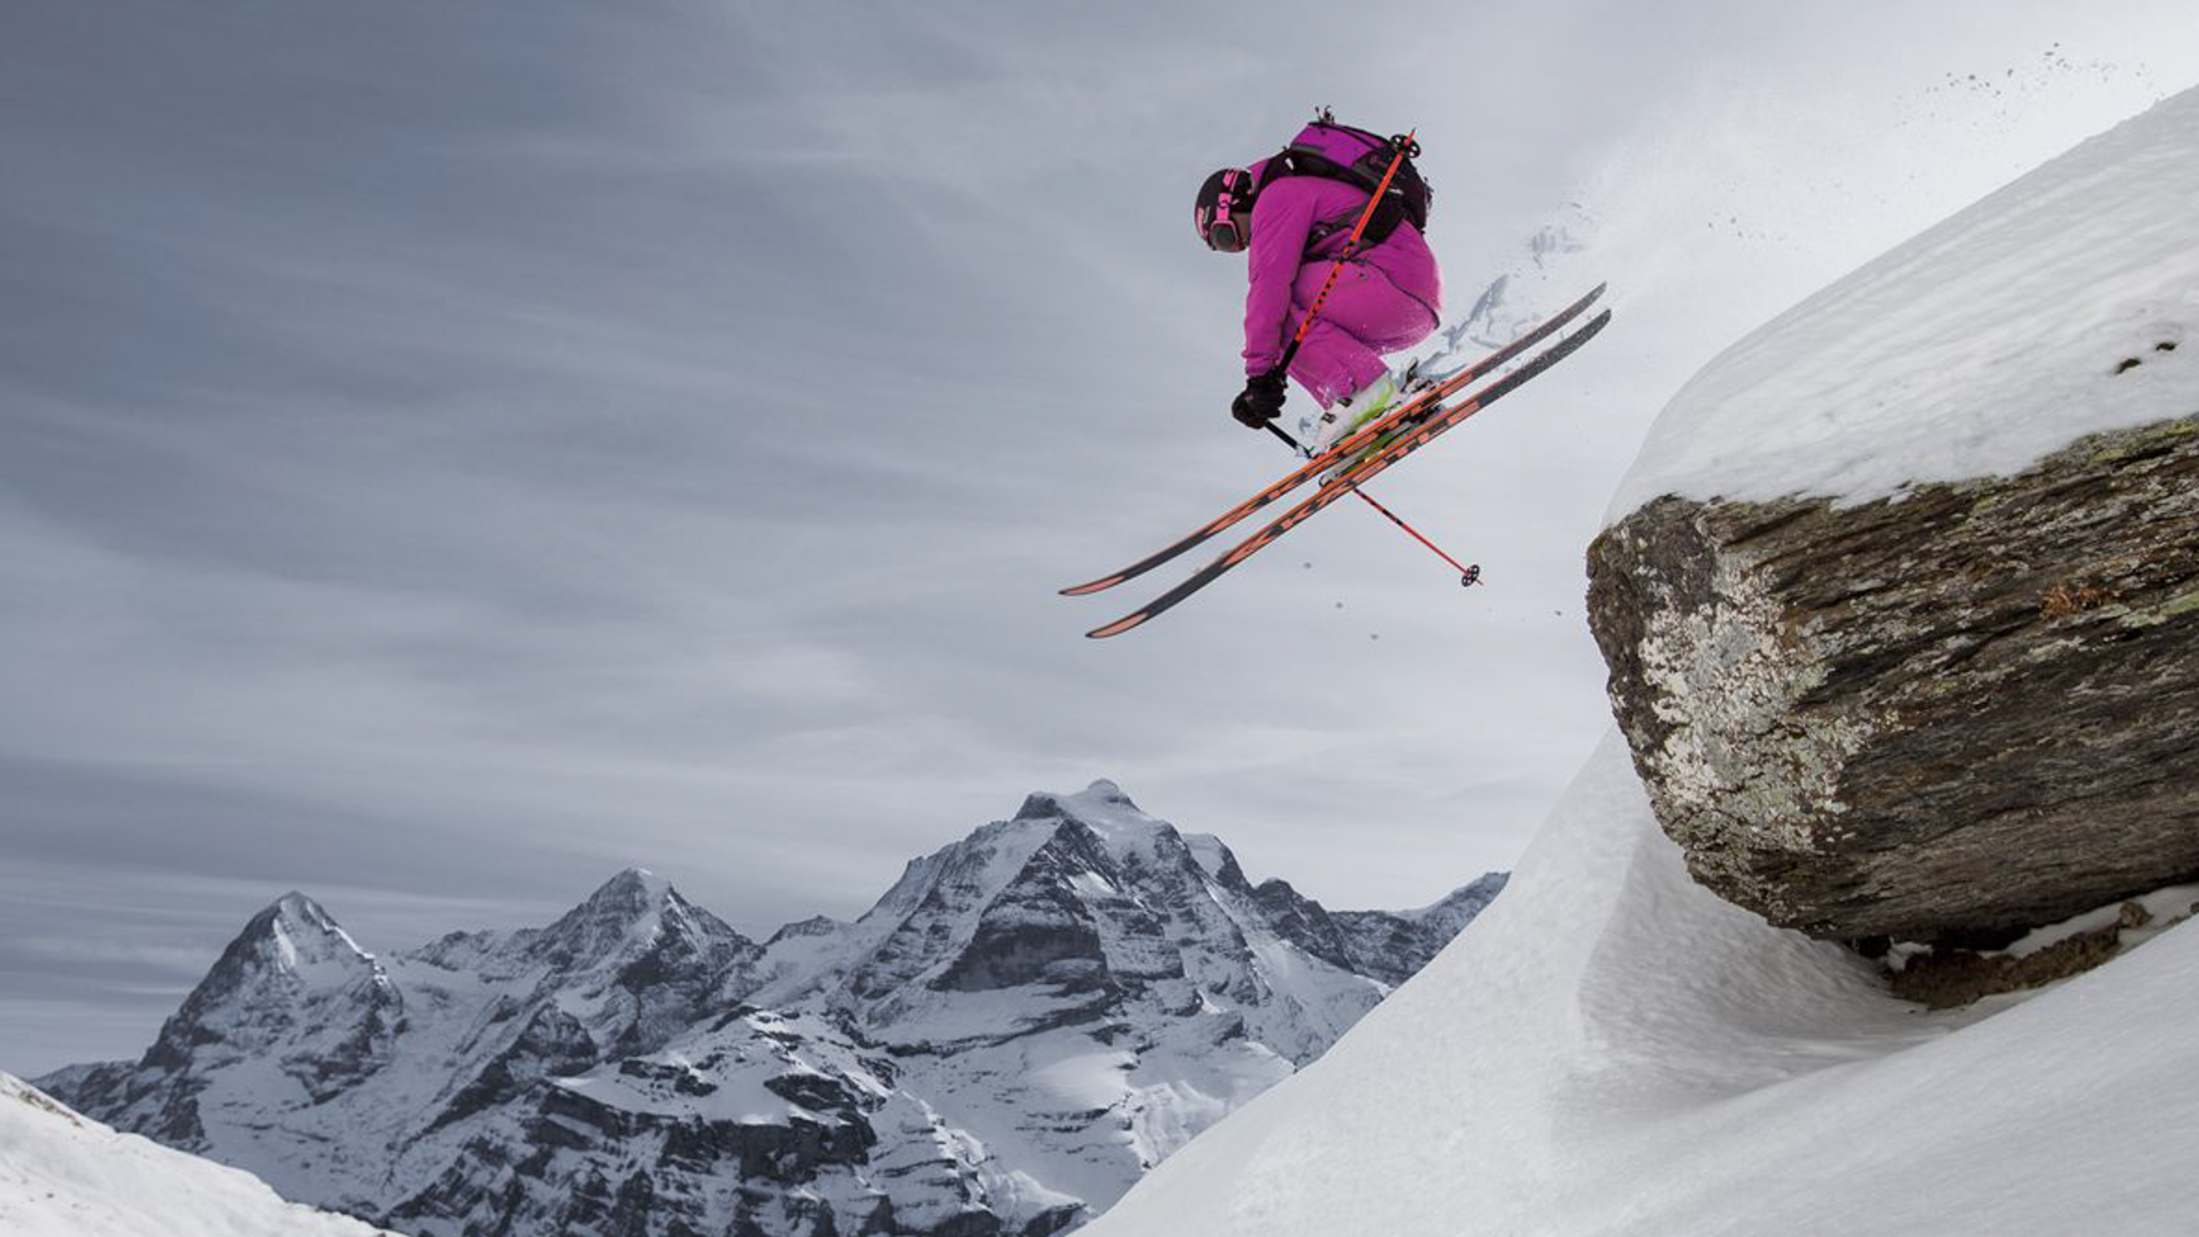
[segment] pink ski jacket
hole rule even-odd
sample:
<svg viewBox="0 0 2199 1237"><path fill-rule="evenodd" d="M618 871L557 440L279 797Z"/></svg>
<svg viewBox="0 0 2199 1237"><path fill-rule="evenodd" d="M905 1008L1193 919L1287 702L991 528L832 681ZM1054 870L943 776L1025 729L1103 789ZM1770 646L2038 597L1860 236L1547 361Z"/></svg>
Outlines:
<svg viewBox="0 0 2199 1237"><path fill-rule="evenodd" d="M1342 181L1312 176L1289 176L1261 187L1252 214L1243 358L1248 376L1268 372L1279 362L1312 293L1302 288L1294 298L1293 287L1303 282L1314 290L1348 242L1351 223L1371 195ZM1362 250L1348 261L1370 269L1399 294L1399 314L1413 321L1395 347L1385 347L1386 339L1361 340L1378 353L1411 346L1438 325L1441 301L1440 271L1420 231L1404 221L1379 244ZM1315 224L1351 214L1353 218L1308 254L1307 237ZM1265 160L1250 168L1256 179L1266 172ZM1301 270L1318 273L1301 282Z"/></svg>

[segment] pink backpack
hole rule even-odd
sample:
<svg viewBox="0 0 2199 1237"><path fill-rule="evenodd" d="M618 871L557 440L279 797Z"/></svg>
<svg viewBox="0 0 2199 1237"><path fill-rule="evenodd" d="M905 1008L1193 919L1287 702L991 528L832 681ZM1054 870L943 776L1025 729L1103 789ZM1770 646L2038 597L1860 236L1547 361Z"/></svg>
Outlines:
<svg viewBox="0 0 2199 1237"><path fill-rule="evenodd" d="M1326 107L1282 152L1268 161L1262 173L1261 186L1285 176L1316 176L1348 183L1372 195L1400 149L1404 154L1381 202L1370 219L1361 244L1368 246L1379 243L1405 221L1425 233L1433 192L1412 162L1421 152L1418 144L1403 136L1384 138L1372 132L1337 123ZM1357 223L1358 209L1344 216L1318 223L1309 237L1309 247Z"/></svg>

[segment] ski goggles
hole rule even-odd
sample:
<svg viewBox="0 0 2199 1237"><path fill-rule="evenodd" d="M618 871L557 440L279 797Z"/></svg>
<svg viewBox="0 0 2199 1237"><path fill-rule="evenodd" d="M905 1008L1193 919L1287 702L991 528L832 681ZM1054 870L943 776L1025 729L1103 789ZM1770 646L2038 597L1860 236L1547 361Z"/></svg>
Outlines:
<svg viewBox="0 0 2199 1237"><path fill-rule="evenodd" d="M1199 207L1195 221L1200 234L1209 248L1217 252L1234 253L1245 251L1249 244L1249 219L1242 216L1235 208L1250 206L1249 183L1244 184L1244 192L1239 192L1240 182L1249 182L1248 174L1233 170L1225 176L1219 196L1211 208Z"/></svg>
<svg viewBox="0 0 2199 1237"><path fill-rule="evenodd" d="M1224 216L1209 225L1204 232L1206 244L1212 250L1225 253L1236 253L1244 251L1248 246L1249 238L1236 220Z"/></svg>

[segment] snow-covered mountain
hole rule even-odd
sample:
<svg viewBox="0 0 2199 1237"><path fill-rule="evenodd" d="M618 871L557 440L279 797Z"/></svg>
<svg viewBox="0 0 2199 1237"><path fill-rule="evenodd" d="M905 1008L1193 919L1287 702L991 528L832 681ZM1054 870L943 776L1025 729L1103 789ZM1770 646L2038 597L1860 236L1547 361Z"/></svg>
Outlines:
<svg viewBox="0 0 2199 1237"><path fill-rule="evenodd" d="M350 1237L372 1237L380 1231L358 1221L286 1202L248 1173L166 1148L137 1135L120 1133L73 1112L14 1077L0 1073L0 1232L15 1237Z"/></svg>
<svg viewBox="0 0 2199 1237"><path fill-rule="evenodd" d="M287 1196L341 1209L410 1233L739 1233L746 1237L862 1233L1044 1236L1082 1224L1202 1129L1315 1058L1486 906L1503 882L1493 874L1418 912L1330 912L1278 879L1252 886L1225 844L1145 815L1111 782L1072 795L1032 794L1017 813L919 860L857 921L802 920L757 945L644 871L624 871L551 926L508 933L455 933L414 951L378 957L362 948L315 901L293 892L254 917L140 1061L70 1068L44 1080L57 1094L115 1124L256 1172Z"/></svg>

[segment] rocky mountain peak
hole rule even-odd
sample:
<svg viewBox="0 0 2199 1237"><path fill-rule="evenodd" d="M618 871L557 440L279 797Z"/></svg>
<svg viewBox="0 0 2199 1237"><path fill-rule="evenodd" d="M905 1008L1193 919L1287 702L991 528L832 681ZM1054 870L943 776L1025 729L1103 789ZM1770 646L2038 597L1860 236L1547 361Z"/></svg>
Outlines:
<svg viewBox="0 0 2199 1237"><path fill-rule="evenodd" d="M620 871L577 906L540 932L521 934L513 939L527 956L560 972L588 970L660 952L697 956L756 949L753 943L715 916L692 905L664 878L637 866Z"/></svg>
<svg viewBox="0 0 2199 1237"><path fill-rule="evenodd" d="M520 1030L487 1078L491 1093L505 1095L511 1077L528 1078L536 1066L574 1067L608 1053L648 1052L726 997L746 989L748 969L763 950L719 918L687 901L667 880L642 867L620 871L550 926L512 933L477 962L469 963L463 948L439 948L435 961L477 966L488 977L531 985L531 993L507 998L528 1016L510 1019ZM483 1102L475 1094L461 1108Z"/></svg>
<svg viewBox="0 0 2199 1237"><path fill-rule="evenodd" d="M312 898L293 890L254 915L160 1033L139 1064L142 1070L157 1071L173 1085L136 1088L158 1117L146 1126L179 1145L192 1146L202 1135L193 1079L249 1058L269 1058L314 1101L325 1099L375 1073L389 1060L404 1017L404 1000L379 961L364 949Z"/></svg>
<svg viewBox="0 0 2199 1237"><path fill-rule="evenodd" d="M1071 794L1036 792L1028 795L1014 820L1035 820L1069 818L1090 820L1114 818L1126 814L1143 817L1143 813L1114 781L1097 778L1082 791Z"/></svg>
<svg viewBox="0 0 2199 1237"><path fill-rule="evenodd" d="M668 880L645 868L629 867L614 875L559 921L563 924L661 926L666 911L676 907L684 908L685 902Z"/></svg>
<svg viewBox="0 0 2199 1237"><path fill-rule="evenodd" d="M1066 856L1088 850L1105 858L1069 859L1061 871L1083 866L1134 883L1158 873L1194 872L1209 876L1235 866L1234 858L1215 839L1207 839L1205 858L1174 825L1143 812L1115 783L1103 779L1074 794L1037 793L1027 797L1017 822L1059 822L1041 847L1051 847Z"/></svg>
<svg viewBox="0 0 2199 1237"><path fill-rule="evenodd" d="M1254 897L1280 935L1313 955L1344 969L1355 969L1349 946L1342 931L1327 911L1317 902L1306 897L1282 878L1271 878L1253 889Z"/></svg>
<svg viewBox="0 0 2199 1237"><path fill-rule="evenodd" d="M335 930L334 921L318 903L300 891L293 889L280 896L267 910L275 913L284 919L322 931Z"/></svg>
<svg viewBox="0 0 2199 1237"><path fill-rule="evenodd" d="M1067 818L1068 813L1059 796L1045 792L1035 792L1027 796L1013 818L1017 821L1031 821Z"/></svg>
<svg viewBox="0 0 2199 1237"><path fill-rule="evenodd" d="M364 987L387 990L390 983L379 962L359 945L315 900L293 890L251 917L185 1006L205 1012L219 1006L243 1003L261 1007L300 1004L324 994Z"/></svg>
<svg viewBox="0 0 2199 1237"><path fill-rule="evenodd" d="M830 936L843 930L846 926L840 921L824 915L818 915L783 925L766 941L767 946L794 939L824 937Z"/></svg>
<svg viewBox="0 0 2199 1237"><path fill-rule="evenodd" d="M1084 791L1073 797L1113 808L1120 808L1135 812L1140 810L1121 788L1110 779L1100 778L1091 782Z"/></svg>
<svg viewBox="0 0 2199 1237"><path fill-rule="evenodd" d="M615 904L639 906L654 903L673 893L669 880L644 867L630 866L617 873L591 894L584 904Z"/></svg>
<svg viewBox="0 0 2199 1237"><path fill-rule="evenodd" d="M296 977L308 985L321 986L349 984L363 972L372 977L381 977L381 969L373 955L362 949L319 903L299 891L287 892L251 920L236 942L249 948L240 952L240 964L267 966Z"/></svg>
<svg viewBox="0 0 2199 1237"><path fill-rule="evenodd" d="M1083 792L1068 795L1034 794L1025 801L1025 813L1014 824L1051 824L1014 868L1002 864L994 870L985 914L991 918L1007 904L1045 897L1097 908L1125 901L1150 905L1177 900L1211 878L1232 889L1244 883L1233 855L1212 836L1203 836L1198 846L1169 823L1144 814L1113 782L1099 781ZM1234 881L1218 875L1234 873Z"/></svg>
<svg viewBox="0 0 2199 1237"><path fill-rule="evenodd" d="M1479 915L1505 888L1509 873L1491 872L1460 888L1430 906L1402 913L1407 917L1423 924L1436 926L1447 936L1454 934Z"/></svg>

